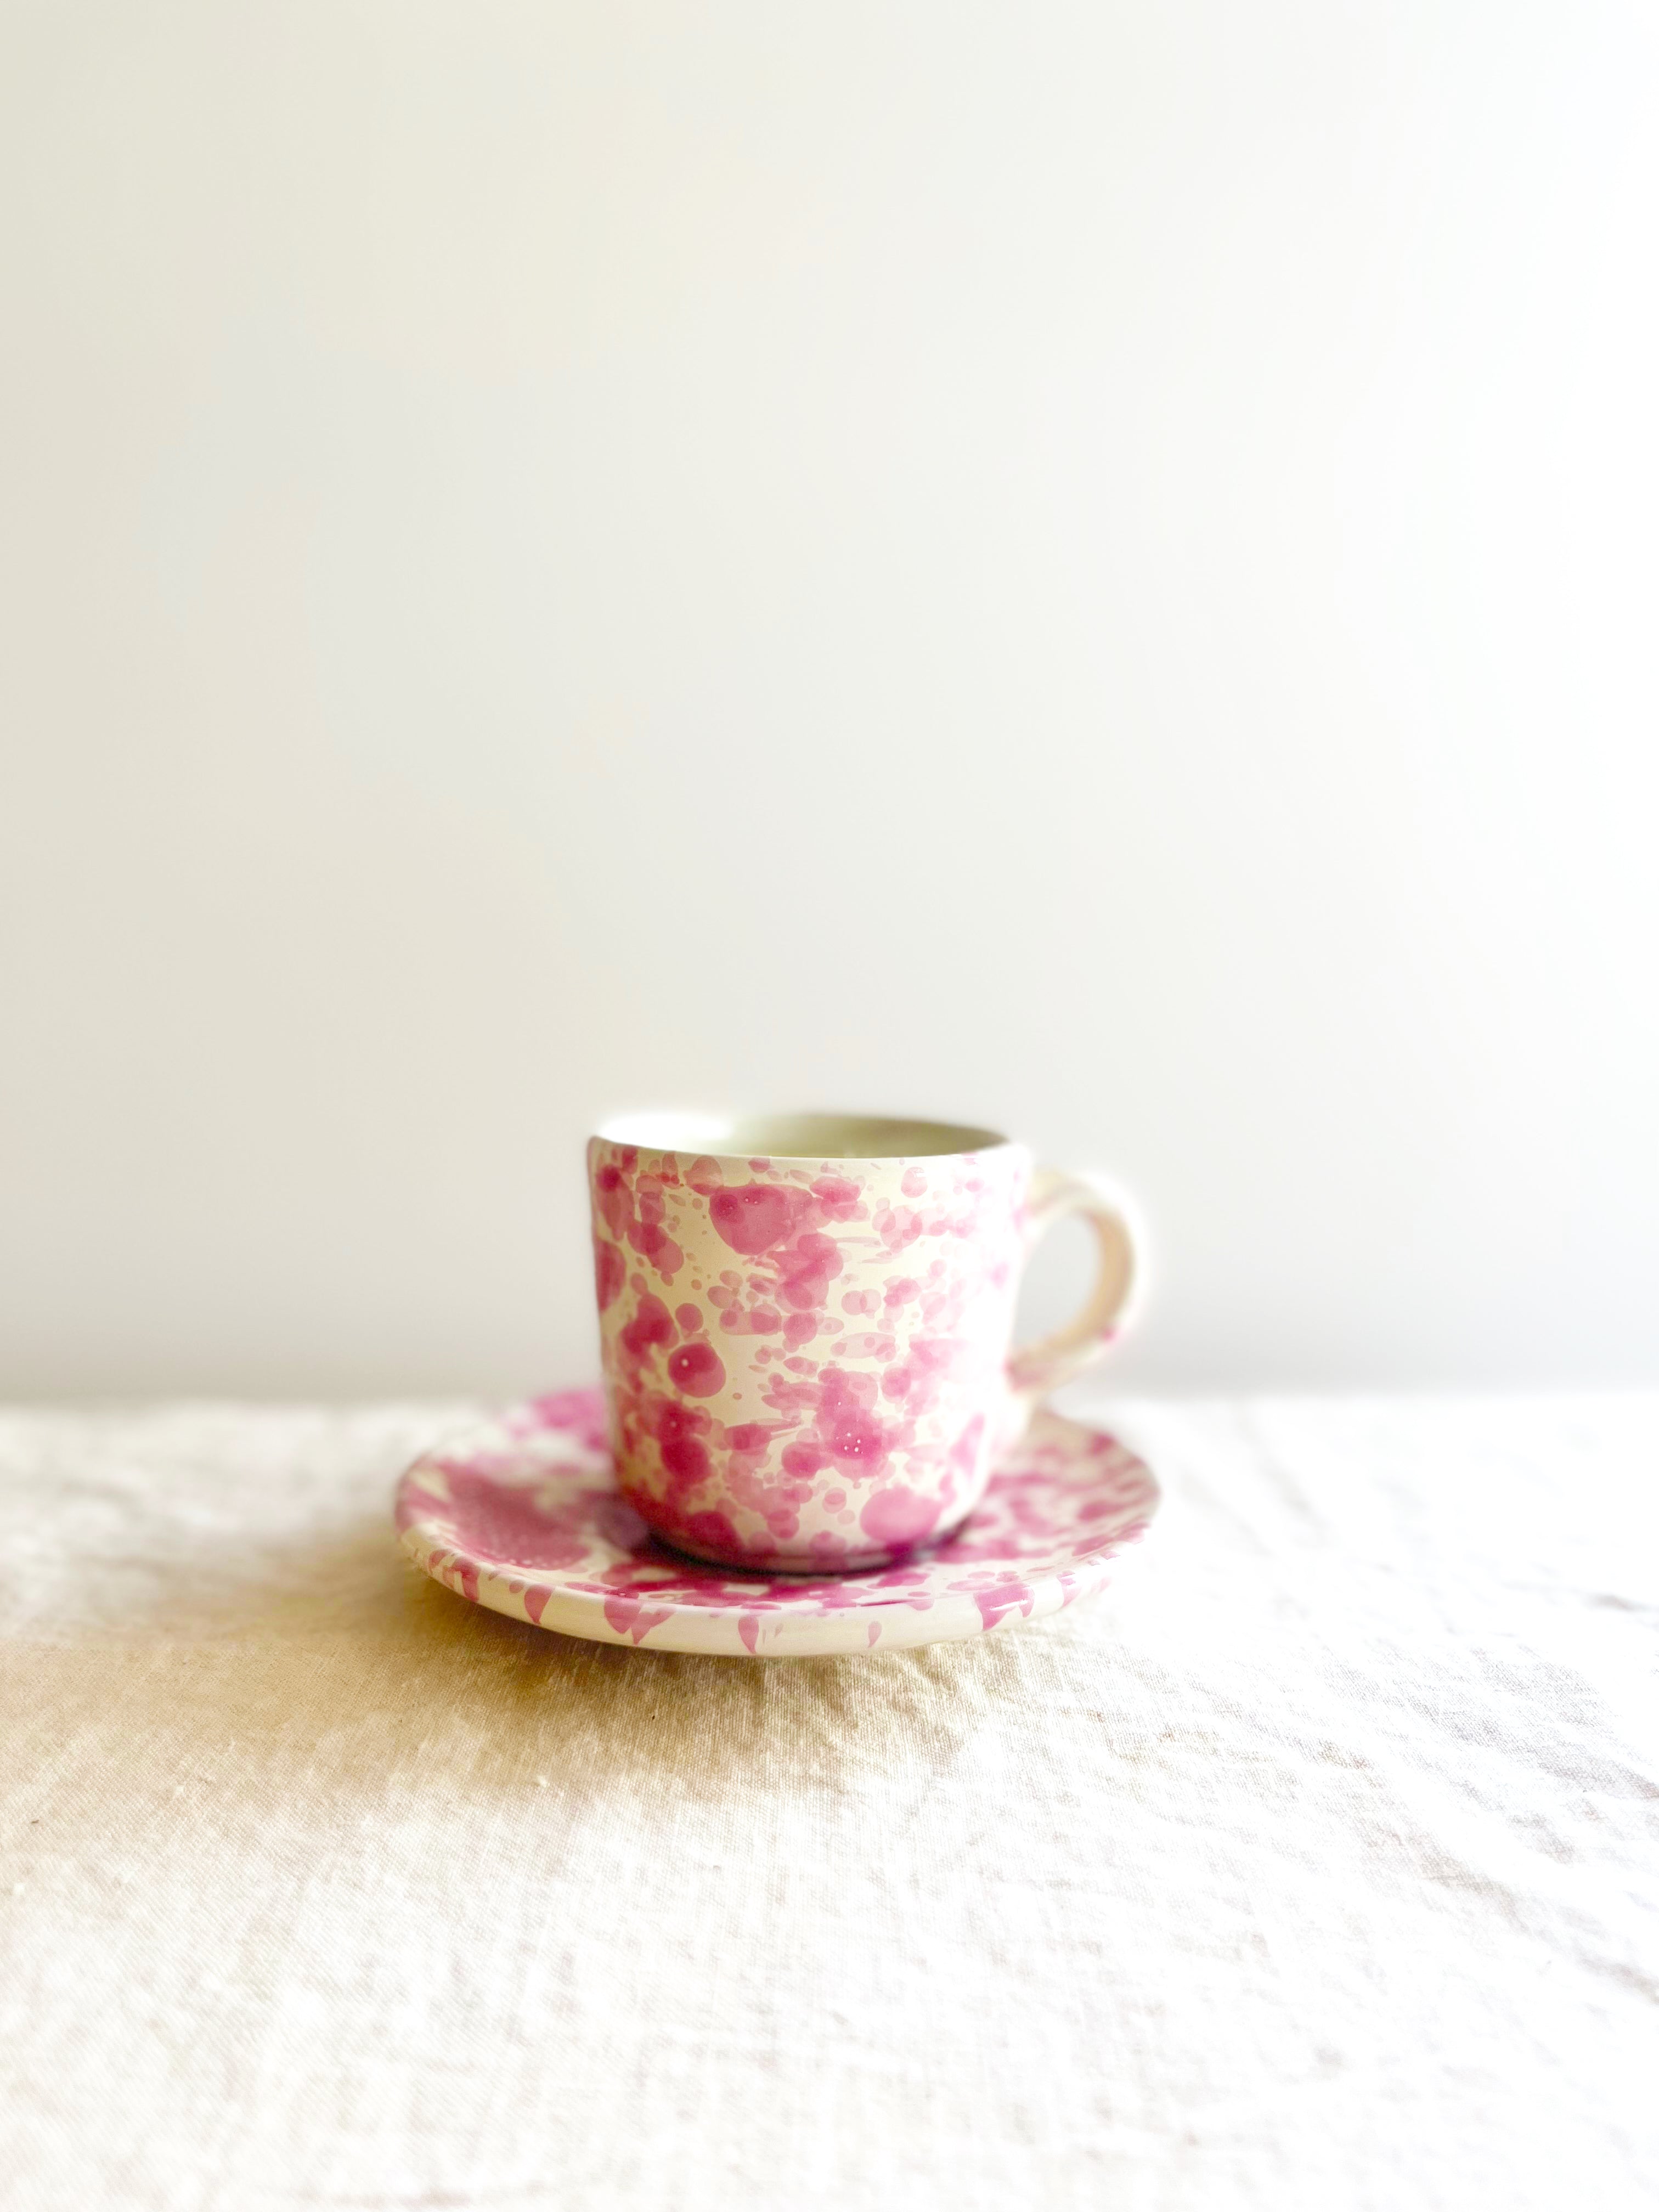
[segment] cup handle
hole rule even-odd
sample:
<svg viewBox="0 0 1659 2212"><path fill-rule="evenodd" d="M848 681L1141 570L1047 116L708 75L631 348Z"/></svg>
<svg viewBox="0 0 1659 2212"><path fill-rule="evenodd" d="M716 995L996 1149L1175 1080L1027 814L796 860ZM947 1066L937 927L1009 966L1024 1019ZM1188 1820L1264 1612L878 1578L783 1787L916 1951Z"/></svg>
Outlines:
<svg viewBox="0 0 1659 2212"><path fill-rule="evenodd" d="M1073 1214L1084 1214L1095 1233L1098 1262L1096 1280L1087 1302L1070 1323L1048 1336L1015 1350L1007 1363L1010 1388L1028 1411L1042 1397L1092 1365L1133 1318L1139 1298L1143 1243L1133 1206L1122 1191L1103 1176L1039 1168L1033 1176L1027 1203L1025 1226L1026 1257L1056 1221Z"/></svg>

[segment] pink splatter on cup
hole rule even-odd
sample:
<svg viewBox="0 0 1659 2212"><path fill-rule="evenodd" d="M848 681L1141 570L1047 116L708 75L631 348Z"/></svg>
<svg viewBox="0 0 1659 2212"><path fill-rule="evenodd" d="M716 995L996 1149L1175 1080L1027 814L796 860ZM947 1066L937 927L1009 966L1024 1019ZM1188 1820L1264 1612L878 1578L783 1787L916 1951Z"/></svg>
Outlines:
<svg viewBox="0 0 1659 2212"><path fill-rule="evenodd" d="M693 1557L758 1570L817 1574L866 1568L951 1533L979 1502L998 1457L1020 1436L1041 1396L1095 1360L1127 1320L1136 1285L1135 1240L1126 1200L1098 1179L1036 1170L1027 1149L983 1129L856 1116L801 1115L721 1122L654 1115L611 1123L588 1144L597 1295L612 1446L622 1492L659 1536ZM1024 1257L1046 1228L1072 1212L1088 1219L1099 1247L1096 1286L1079 1317L1051 1339L1010 1352L1015 1300Z"/></svg>

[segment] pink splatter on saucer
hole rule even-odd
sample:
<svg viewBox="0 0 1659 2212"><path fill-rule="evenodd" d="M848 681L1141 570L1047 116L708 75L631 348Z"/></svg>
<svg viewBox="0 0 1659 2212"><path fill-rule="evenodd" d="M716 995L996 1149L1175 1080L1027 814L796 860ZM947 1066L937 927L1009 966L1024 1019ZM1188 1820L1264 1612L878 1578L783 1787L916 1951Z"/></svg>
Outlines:
<svg viewBox="0 0 1659 2212"><path fill-rule="evenodd" d="M1103 1584L1115 1556L1145 1534L1159 1498L1149 1468L1110 1436L1043 1408L994 1474L982 1502L953 1537L884 1568L830 1578L752 1574L686 1559L659 1543L618 1493L606 1444L600 1393L582 1389L534 1400L421 1458L400 1480L395 1516L402 1543L425 1572L469 1599L505 1614L584 1638L664 1650L768 1657L870 1651L961 1638L1055 1612Z"/></svg>

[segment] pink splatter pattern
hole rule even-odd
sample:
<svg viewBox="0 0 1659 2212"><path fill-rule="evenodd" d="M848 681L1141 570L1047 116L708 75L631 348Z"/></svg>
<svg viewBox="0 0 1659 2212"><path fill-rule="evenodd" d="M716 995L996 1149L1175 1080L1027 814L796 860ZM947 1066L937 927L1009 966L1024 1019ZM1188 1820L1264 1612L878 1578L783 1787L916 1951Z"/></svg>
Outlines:
<svg viewBox="0 0 1659 2212"><path fill-rule="evenodd" d="M1006 1144L976 1153L862 1161L693 1157L594 1139L588 1152L603 1361L619 1488L656 1531L683 1551L724 1564L793 1572L858 1571L958 1526L982 1493L996 1453L1024 1420L1006 1375L1031 1170L1024 1148Z"/></svg>
<svg viewBox="0 0 1659 2212"><path fill-rule="evenodd" d="M686 1559L659 1542L620 1493L606 1442L600 1392L575 1389L536 1401L416 1462L401 1480L395 1509L402 1542L428 1574L478 1604L574 1635L618 1644L765 1657L896 1648L977 1633L1054 1612L1103 1585L1115 1557L1145 1534L1158 1498L1147 1467L1109 1435L1044 1410L999 1465L979 1504L955 1534L876 1570L815 1578L744 1571Z"/></svg>

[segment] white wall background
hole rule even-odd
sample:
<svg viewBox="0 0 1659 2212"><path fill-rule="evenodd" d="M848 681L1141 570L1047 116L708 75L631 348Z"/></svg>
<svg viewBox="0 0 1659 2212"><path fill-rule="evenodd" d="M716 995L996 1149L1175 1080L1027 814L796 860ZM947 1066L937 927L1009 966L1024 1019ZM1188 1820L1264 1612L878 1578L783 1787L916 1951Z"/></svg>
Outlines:
<svg viewBox="0 0 1659 2212"><path fill-rule="evenodd" d="M1616 1382L1659 1375L1658 543L1659 16L1648 4L1460 0L617 4L11 4L1 57L0 724L0 1389L14 1394L511 1390L592 1365L580 1140L601 1109L665 1101L848 1103L986 1118L1136 1182L1159 1231L1159 1299L1121 1376L1139 1388Z"/></svg>

